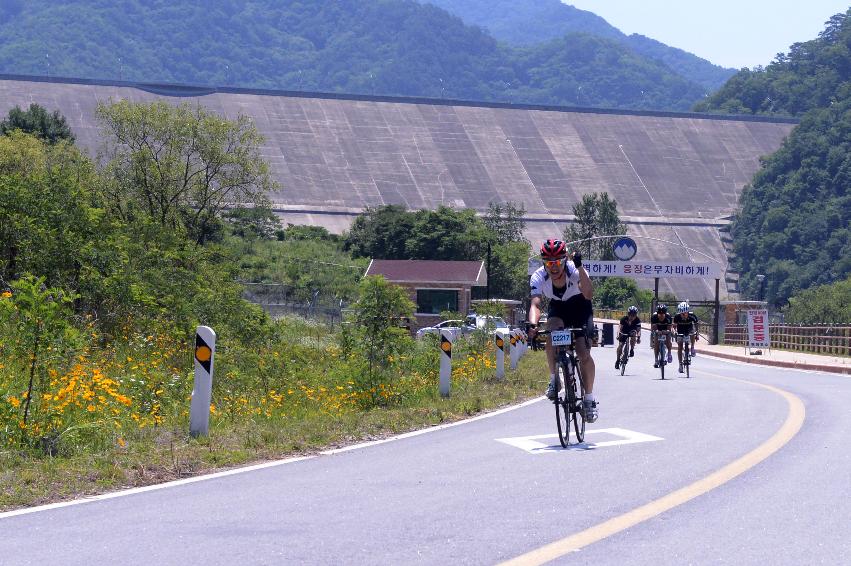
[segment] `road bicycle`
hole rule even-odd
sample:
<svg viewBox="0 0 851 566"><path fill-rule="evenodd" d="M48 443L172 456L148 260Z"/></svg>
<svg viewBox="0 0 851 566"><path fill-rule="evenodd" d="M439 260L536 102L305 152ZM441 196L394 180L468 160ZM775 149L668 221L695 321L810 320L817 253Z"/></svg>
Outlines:
<svg viewBox="0 0 851 566"><path fill-rule="evenodd" d="M627 362L629 359L629 352L632 348L631 341L631 337L636 336L636 332L637 331L633 330L626 334L619 332L619 336L628 338L623 342L623 348L620 363L621 375L624 375Z"/></svg>
<svg viewBox="0 0 851 566"><path fill-rule="evenodd" d="M677 343L682 345L683 354L682 355L682 364L687 378L690 378L691 350L690 334L677 334L676 337Z"/></svg>
<svg viewBox="0 0 851 566"><path fill-rule="evenodd" d="M661 373L661 379L665 380L665 366L667 363L668 348L667 350L667 336L671 334L671 330L655 330L654 333L656 342L658 343L658 353L656 360Z"/></svg>
<svg viewBox="0 0 851 566"><path fill-rule="evenodd" d="M691 370L690 372L692 358L691 351L692 347L691 342L691 334L677 334L677 343L683 342L683 366L685 369L686 377L691 377Z"/></svg>
<svg viewBox="0 0 851 566"><path fill-rule="evenodd" d="M557 377L558 393L554 401L558 432L561 445L565 448L569 446L569 438L571 425L573 426L578 443L583 443L585 431L585 416L582 402L585 393L575 348L575 339L585 339L586 333L585 328L571 328L563 330L539 331L538 335L549 335L556 354Z"/></svg>

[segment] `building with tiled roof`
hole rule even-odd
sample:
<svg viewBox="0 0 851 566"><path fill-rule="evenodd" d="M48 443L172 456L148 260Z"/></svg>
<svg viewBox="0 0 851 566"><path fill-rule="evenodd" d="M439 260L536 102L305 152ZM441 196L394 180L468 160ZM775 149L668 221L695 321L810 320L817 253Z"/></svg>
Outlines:
<svg viewBox="0 0 851 566"><path fill-rule="evenodd" d="M381 275L390 282L398 285L408 290L410 299L416 304L416 328L429 326L439 322L441 311L455 311L464 314L470 312L472 287L487 286L487 274L483 261L398 260L373 259L366 271L365 276Z"/></svg>

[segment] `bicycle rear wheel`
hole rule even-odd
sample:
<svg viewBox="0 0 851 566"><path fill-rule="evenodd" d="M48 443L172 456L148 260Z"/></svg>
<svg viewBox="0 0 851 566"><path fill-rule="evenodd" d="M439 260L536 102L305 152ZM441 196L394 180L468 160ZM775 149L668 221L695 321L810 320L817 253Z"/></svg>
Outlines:
<svg viewBox="0 0 851 566"><path fill-rule="evenodd" d="M569 406L566 401L567 393L567 387L565 387L562 394L554 401L559 439L561 444L564 448L568 447L569 443L570 415ZM567 380L565 379L566 372L563 363L559 362L557 368L558 375L557 376L559 385L565 384Z"/></svg>
<svg viewBox="0 0 851 566"><path fill-rule="evenodd" d="M683 355L683 364L685 367L686 378L690 378L690 366L691 358L688 352L688 345L685 345L686 350Z"/></svg>
<svg viewBox="0 0 851 566"><path fill-rule="evenodd" d="M577 363L575 375L570 376L571 386L567 386L570 393L570 399L569 407L571 407L571 415L577 439L577 443L581 443L584 441L585 427L585 416L582 404L585 391L582 385L581 372Z"/></svg>

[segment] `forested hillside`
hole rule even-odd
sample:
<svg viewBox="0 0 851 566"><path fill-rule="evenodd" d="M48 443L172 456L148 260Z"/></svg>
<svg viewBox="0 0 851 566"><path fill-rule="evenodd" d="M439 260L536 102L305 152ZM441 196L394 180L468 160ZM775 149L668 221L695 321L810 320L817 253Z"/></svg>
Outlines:
<svg viewBox="0 0 851 566"><path fill-rule="evenodd" d="M832 18L818 39L792 46L789 54L780 56L767 68L741 72L704 105L697 106L701 110L801 116L802 121L779 151L766 160L762 169L741 195L741 211L733 226L735 265L742 272L741 286L747 296L757 297L757 274L766 274L766 297L770 302L783 303L802 289L843 279L851 273L851 106L851 15L850 11Z"/></svg>
<svg viewBox="0 0 851 566"><path fill-rule="evenodd" d="M559 0L420 0L440 7L460 17L469 24L481 26L499 40L515 45L533 45L560 38L569 33L579 32L610 40L629 49L637 55L663 63L678 75L701 85L709 92L716 90L736 72L732 69L726 69L680 49L669 46L639 34L626 35L597 15L563 3Z"/></svg>
<svg viewBox="0 0 851 566"><path fill-rule="evenodd" d="M849 10L844 14L837 14L830 19L817 39L791 45L788 53L780 54L766 67L752 70L744 69L731 78L719 91L695 106L695 110L702 112L799 116L814 108L823 108L848 97L851 92L851 54L848 49L851 44L851 30L848 23Z"/></svg>
<svg viewBox="0 0 851 566"><path fill-rule="evenodd" d="M562 35L548 43L524 48L498 43L493 37L438 8L408 0L314 0L310 2L259 0L252 2L225 0L213 4L200 0L165 2L82 0L8 0L0 3L0 73L240 86L315 91L453 98L470 100L676 110L686 110L703 97L707 89L678 75L662 62L644 57L614 41L587 35Z"/></svg>

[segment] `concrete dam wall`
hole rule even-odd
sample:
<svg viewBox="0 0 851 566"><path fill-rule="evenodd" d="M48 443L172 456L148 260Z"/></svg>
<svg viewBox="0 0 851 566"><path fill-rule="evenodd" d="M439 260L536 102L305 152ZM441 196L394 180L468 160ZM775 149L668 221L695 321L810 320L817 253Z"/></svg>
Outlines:
<svg viewBox="0 0 851 566"><path fill-rule="evenodd" d="M161 98L171 102L200 104L231 119L241 113L250 116L267 141L262 151L282 189L271 198L284 223L321 225L336 233L347 229L356 215L371 205L402 204L412 209L433 209L442 205L486 211L489 202L520 202L527 211L527 237L534 243L546 237L560 237L575 205L585 193L607 191L617 202L630 233L639 236L637 260L706 262L710 260L667 241L701 250L727 267L723 229L736 209L740 192L759 168L759 159L776 151L795 125L793 121L667 113L633 112L448 101L263 91L0 76L0 113L34 102L65 115L80 144L94 156L100 143L94 112L97 102L122 99L145 101ZM661 282L660 291L671 291L683 298L702 299L714 294L714 281L680 280ZM735 292L735 273L721 283L722 295Z"/></svg>

